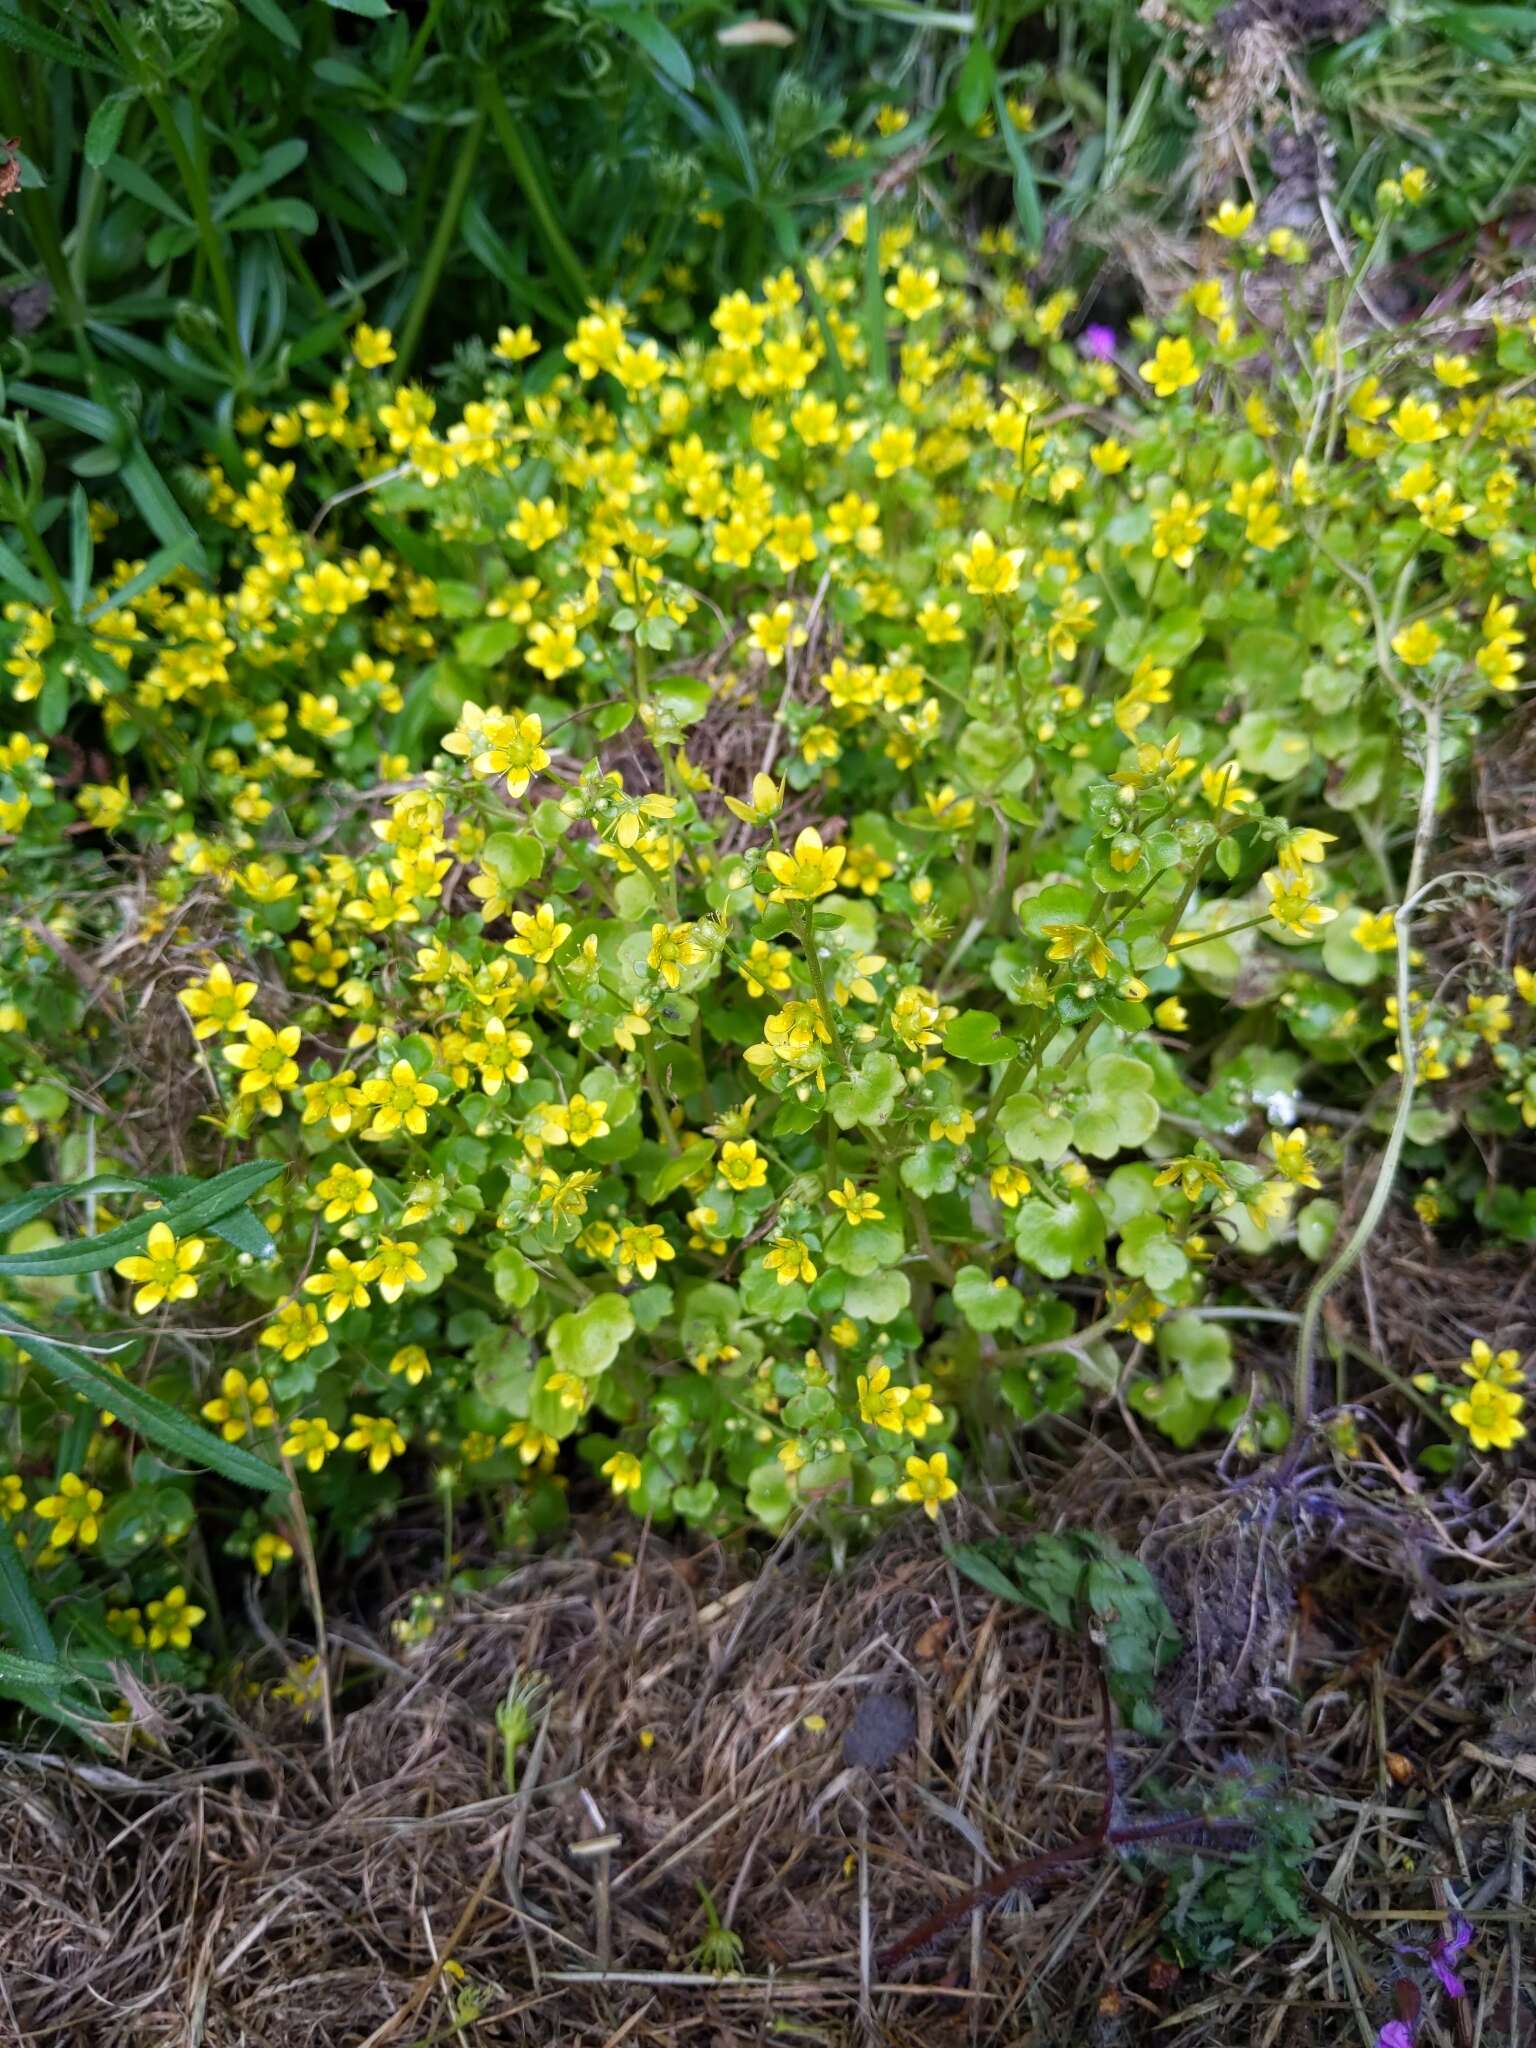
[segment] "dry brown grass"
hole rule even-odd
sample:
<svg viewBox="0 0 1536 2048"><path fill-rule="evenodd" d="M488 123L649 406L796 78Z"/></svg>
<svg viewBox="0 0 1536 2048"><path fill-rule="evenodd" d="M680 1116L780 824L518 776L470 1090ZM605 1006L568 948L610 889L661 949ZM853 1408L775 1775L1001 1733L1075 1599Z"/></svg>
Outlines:
<svg viewBox="0 0 1536 2048"><path fill-rule="evenodd" d="M633 1563L613 1554L634 1528L590 1524L565 1552L516 1564L494 1589L457 1599L425 1644L338 1625L332 1640L338 1738L270 1697L282 1646L249 1669L255 1692L167 1703L178 1724L121 1768L64 1754L7 1755L0 1776L0 2036L42 2048L500 2048L500 2044L726 2048L778 2038L818 2043L1256 2044L1276 2048L1354 2040L1357 2014L1385 2014L1392 1939L1423 1939L1445 1878L1477 1920L1481 2042L1506 2041L1511 1988L1531 1966L1509 1906L1523 1896L1533 1739L1528 1630L1536 1536L1528 1487L1458 1510L1453 1527L1408 1513L1409 1545L1382 1537L1385 1505L1404 1500L1389 1445L1344 1476L1300 1475L1289 1493L1221 1488L1201 1459L1170 1460L1156 1483L1104 1442L1039 1468L1034 1527L1086 1522L1144 1549L1199 1654L1170 1675L1168 1738L1123 1744L1124 1795L1136 1803L1149 1776L1193 1804L1235 1752L1278 1766L1319 1814L1315 1942L1238 1959L1220 1978L1183 1978L1161 1958L1163 1887L1108 1861L968 1925L882 1983L878 1949L1002 1864L1070 1840L1095 1824L1105 1776L1091 1648L959 1578L925 1524L904 1523L839 1576L811 1546L738 1559L641 1540ZM841 1744L860 1702L879 1691L909 1703L916 1737L884 1770L846 1764ZM508 1795L493 1714L514 1675L545 1677L548 1708ZM745 1945L741 1975L717 1982L690 1959L706 1928L699 1883ZM1234 1617L1262 1613L1233 1684ZM465 1994L484 2001L477 2018L453 2017Z"/></svg>

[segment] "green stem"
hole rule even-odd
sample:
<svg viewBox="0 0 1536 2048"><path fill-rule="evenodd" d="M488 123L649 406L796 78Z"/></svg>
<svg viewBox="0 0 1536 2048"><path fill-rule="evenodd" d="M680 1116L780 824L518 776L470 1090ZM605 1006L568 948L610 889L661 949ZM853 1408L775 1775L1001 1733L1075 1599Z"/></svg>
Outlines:
<svg viewBox="0 0 1536 2048"><path fill-rule="evenodd" d="M484 111L488 113L508 164L524 196L552 267L558 272L575 305L585 305L592 295L588 280L554 210L545 182L535 163L526 142L493 80L488 80L482 88L481 100Z"/></svg>
<svg viewBox="0 0 1536 2048"><path fill-rule="evenodd" d="M478 113L465 129L448 188L397 346L396 376L404 378L415 351L453 241L465 203L485 129L485 113Z"/></svg>
<svg viewBox="0 0 1536 2048"><path fill-rule="evenodd" d="M1428 709L1424 770L1417 827L1406 898L1395 914L1397 1023L1401 1078L1396 1109L1369 1198L1345 1244L1314 1283L1302 1310L1295 1357L1293 1403L1298 1440L1312 1417L1313 1365L1317 1336L1327 1297L1355 1266L1377 1228L1387 1206L1406 1139L1413 1106L1417 1069L1411 1010L1410 964L1412 911L1429 884L1421 879L1434 829L1441 771L1441 732L1438 706Z"/></svg>
<svg viewBox="0 0 1536 2048"><path fill-rule="evenodd" d="M829 1033L834 1056L840 1069L846 1074L849 1065L837 1015L828 998L823 970L814 939L814 909L810 903L800 905L800 917L797 921L802 950L812 985L815 1002Z"/></svg>
<svg viewBox="0 0 1536 2048"><path fill-rule="evenodd" d="M188 144L162 94L147 95L151 112L170 150L192 211L201 250L207 263L232 365L242 366L246 357L240 337L237 309L223 246L211 209L205 165L206 147L196 101L190 101L198 147L195 152Z"/></svg>

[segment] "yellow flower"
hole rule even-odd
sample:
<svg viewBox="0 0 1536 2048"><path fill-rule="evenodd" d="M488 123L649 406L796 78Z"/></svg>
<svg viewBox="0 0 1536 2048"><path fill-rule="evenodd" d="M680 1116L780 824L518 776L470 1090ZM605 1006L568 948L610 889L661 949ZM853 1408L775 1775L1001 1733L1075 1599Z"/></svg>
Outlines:
<svg viewBox="0 0 1536 2048"><path fill-rule="evenodd" d="M382 1472L393 1458L404 1455L406 1441L393 1418L372 1416L354 1412L351 1417L352 1428L343 1440L342 1447L350 1451L367 1451L369 1470L376 1474Z"/></svg>
<svg viewBox="0 0 1536 2048"><path fill-rule="evenodd" d="M969 547L954 556L952 566L954 573L963 579L969 593L1000 597L1018 591L1025 552L1019 548L1001 550L991 535L979 530L972 534Z"/></svg>
<svg viewBox="0 0 1536 2048"><path fill-rule="evenodd" d="M693 935L694 927L687 922L672 926L656 921L650 928L651 941L646 962L670 989L679 989L683 971L700 963L708 957L704 948L697 943Z"/></svg>
<svg viewBox="0 0 1536 2048"><path fill-rule="evenodd" d="M1156 559L1171 559L1177 567L1187 569L1192 565L1197 550L1206 533L1204 518L1211 508L1210 501L1194 502L1186 491L1177 490L1166 505L1152 514L1152 553Z"/></svg>
<svg viewBox="0 0 1536 2048"><path fill-rule="evenodd" d="M536 552L566 530L565 518L550 496L546 495L536 502L525 497L519 499L517 513L504 527L508 536L518 541L531 552Z"/></svg>
<svg viewBox="0 0 1536 2048"><path fill-rule="evenodd" d="M509 794L515 798L524 795L532 777L549 765L550 756L542 744L542 722L537 713L506 713L467 702L461 709L458 725L441 742L445 751L469 760L473 773L484 778L505 777ZM578 665L584 658L579 655L568 666ZM545 644L535 639L536 648ZM534 628L530 639L540 631Z"/></svg>
<svg viewBox="0 0 1536 2048"><path fill-rule="evenodd" d="M718 1164L719 1177L732 1189L739 1192L762 1186L766 1183L768 1162L760 1157L756 1141L749 1138L739 1142L728 1141L723 1144Z"/></svg>
<svg viewBox="0 0 1536 2048"><path fill-rule="evenodd" d="M1522 1379L1520 1353L1512 1348L1503 1349L1495 1354L1485 1340L1475 1339L1471 1344L1469 1357L1461 1362L1461 1373L1475 1381L1487 1381L1499 1386L1510 1388L1518 1386Z"/></svg>
<svg viewBox="0 0 1536 2048"><path fill-rule="evenodd" d="M168 1646L182 1651L191 1647L191 1631L206 1619L206 1610L190 1602L185 1586L178 1584L170 1588L163 1599L150 1600L145 1606L144 1617L148 1624L148 1645L152 1651Z"/></svg>
<svg viewBox="0 0 1536 2048"><path fill-rule="evenodd" d="M271 1531L261 1531L254 1540L251 1549L251 1561L258 1575L263 1578L269 1575L277 1564L292 1561L294 1554L293 1545L284 1537Z"/></svg>
<svg viewBox="0 0 1536 2048"><path fill-rule="evenodd" d="M327 1341L326 1331L318 1310L312 1304L289 1300L278 1310L272 1323L263 1331L259 1341L262 1346L277 1349L284 1362L292 1363Z"/></svg>
<svg viewBox="0 0 1536 2048"><path fill-rule="evenodd" d="M793 1238L777 1237L772 1240L772 1247L764 1256L764 1267L775 1273L779 1287L786 1287L800 1281L809 1286L817 1278L817 1270L807 1246L803 1241Z"/></svg>
<svg viewBox="0 0 1536 2048"><path fill-rule="evenodd" d="M806 629L796 623L794 606L786 601L775 606L772 611L759 611L748 614L749 644L763 654L770 668L782 665L788 651L804 646L809 638Z"/></svg>
<svg viewBox="0 0 1536 2048"><path fill-rule="evenodd" d="M372 1192L373 1172L367 1168L354 1168L342 1161L331 1166L316 1188L316 1197L325 1204L322 1214L327 1223L336 1223L351 1217L374 1213L378 1208L378 1199Z"/></svg>
<svg viewBox="0 0 1536 2048"><path fill-rule="evenodd" d="M1277 868L1265 872L1262 878L1271 899L1267 914L1284 929L1297 937L1308 938L1321 926L1333 920L1338 913L1313 901L1310 875L1295 876Z"/></svg>
<svg viewBox="0 0 1536 2048"><path fill-rule="evenodd" d="M382 1298L392 1304L401 1297L406 1286L423 1282L427 1275L417 1256L420 1246L412 1240L399 1240L380 1235L372 1261L374 1281Z"/></svg>
<svg viewBox="0 0 1536 2048"><path fill-rule="evenodd" d="M1450 430L1443 420L1440 405L1435 401L1406 396L1400 402L1388 423L1393 433L1406 444L1413 446L1430 444L1446 437Z"/></svg>
<svg viewBox="0 0 1536 2048"><path fill-rule="evenodd" d="M354 330L351 343L353 357L360 367L367 369L381 368L396 359L391 330L384 328L374 328L363 322Z"/></svg>
<svg viewBox="0 0 1536 2048"><path fill-rule="evenodd" d="M1009 1209L1017 1208L1024 1197L1031 1193L1032 1183L1027 1173L1020 1167L1009 1164L994 1167L990 1170L988 1185L993 1196Z"/></svg>
<svg viewBox="0 0 1536 2048"><path fill-rule="evenodd" d="M1395 951L1397 943L1394 912L1388 909L1376 913L1363 913L1350 928L1350 936L1361 948L1370 954Z"/></svg>
<svg viewBox="0 0 1536 2048"><path fill-rule="evenodd" d="M884 296L887 304L909 321L916 321L943 304L943 295L939 285L939 274L936 268L918 269L909 263L902 263L898 270L896 281L886 288Z"/></svg>
<svg viewBox="0 0 1536 2048"><path fill-rule="evenodd" d="M1170 995L1157 1004L1152 1011L1153 1020L1161 1030L1173 1033L1183 1032L1187 1027L1189 1020L1186 1007L1178 996Z"/></svg>
<svg viewBox="0 0 1536 2048"><path fill-rule="evenodd" d="M240 1073L239 1097L254 1099L263 1112L270 1116L280 1115L283 1107L281 1090L291 1087L298 1079L298 1065L293 1056L298 1050L302 1033L296 1024L277 1031L257 1019L247 1022L245 1042L224 1047L224 1059Z"/></svg>
<svg viewBox="0 0 1536 2048"><path fill-rule="evenodd" d="M905 1466L907 1477L897 1489L897 1497L905 1501L922 1504L926 1515L935 1520L940 1506L958 1494L958 1485L948 1475L948 1455L940 1450L926 1459L915 1456L907 1458Z"/></svg>
<svg viewBox="0 0 1536 2048"><path fill-rule="evenodd" d="M99 1514L105 1497L99 1488L87 1485L75 1472L65 1472L59 1482L59 1492L35 1502L35 1511L42 1519L53 1523L48 1548L61 1550L74 1542L85 1548L95 1543L99 1534Z"/></svg>
<svg viewBox="0 0 1536 2048"><path fill-rule="evenodd" d="M1466 1430L1474 1448L1480 1451L1509 1449L1526 1434L1526 1426L1518 1419L1523 1405L1523 1397L1491 1378L1476 1380L1466 1396L1450 1405L1449 1412L1451 1419Z"/></svg>
<svg viewBox="0 0 1536 2048"><path fill-rule="evenodd" d="M1205 219L1206 228L1227 239L1238 239L1245 233L1254 220L1256 209L1252 200L1239 205L1230 200L1223 200L1216 214Z"/></svg>
<svg viewBox="0 0 1536 2048"><path fill-rule="evenodd" d="M350 1310L369 1306L368 1284L375 1271L371 1261L353 1262L340 1251L332 1247L326 1254L326 1271L309 1275L304 1284L306 1291L324 1298L326 1320L333 1323Z"/></svg>
<svg viewBox="0 0 1536 2048"><path fill-rule="evenodd" d="M1321 1184L1308 1153L1306 1133L1300 1129L1287 1133L1271 1133L1268 1140L1271 1153L1278 1171L1288 1181L1297 1186L1313 1189L1319 1189Z"/></svg>
<svg viewBox="0 0 1536 2048"><path fill-rule="evenodd" d="M1440 637L1426 621L1418 620L1394 634L1391 644L1393 650L1406 665L1416 667L1425 665L1438 653L1443 643Z"/></svg>
<svg viewBox="0 0 1536 2048"><path fill-rule="evenodd" d="M797 836L792 854L772 850L764 855L764 861L777 886L771 894L774 901L812 901L833 889L846 857L844 846L824 847L819 831L807 826Z"/></svg>
<svg viewBox="0 0 1536 2048"><path fill-rule="evenodd" d="M767 774L759 772L754 774L749 803L726 794L723 799L726 808L742 822L755 826L765 823L782 808L784 789L783 781L777 783ZM757 941L755 945L761 946L764 942Z"/></svg>
<svg viewBox="0 0 1536 2048"><path fill-rule="evenodd" d="M640 1460L630 1453L617 1452L605 1461L600 1468L603 1476L609 1478L613 1492L619 1498L639 1488L642 1482L643 1472Z"/></svg>
<svg viewBox="0 0 1536 2048"><path fill-rule="evenodd" d="M363 1083L360 1091L363 1102L373 1108L374 1115L362 1135L368 1138L384 1138L402 1128L412 1135L423 1135L427 1128L426 1110L438 1100L439 1091L434 1085L418 1080L408 1060L400 1058L393 1063L388 1076L376 1076Z"/></svg>
<svg viewBox="0 0 1536 2048"><path fill-rule="evenodd" d="M570 935L572 927L569 923L558 919L551 905L544 903L533 914L514 910L510 919L516 937L506 942L506 950L512 955L528 958L541 965L548 963Z"/></svg>
<svg viewBox="0 0 1536 2048"><path fill-rule="evenodd" d="M905 1390L892 1386L892 1374L889 1365L881 1364L869 1373L857 1375L856 1386L860 1418L868 1426L894 1433L901 1432Z"/></svg>
<svg viewBox="0 0 1536 2048"><path fill-rule="evenodd" d="M943 1111L929 1122L929 1142L944 1140L958 1146L964 1144L976 1129L976 1119L969 1109L949 1109Z"/></svg>
<svg viewBox="0 0 1536 2048"><path fill-rule="evenodd" d="M288 1433L281 1447L286 1456L299 1459L311 1473L320 1471L327 1455L338 1447L341 1440L334 1428L322 1418L295 1419L288 1426Z"/></svg>
<svg viewBox="0 0 1536 2048"><path fill-rule="evenodd" d="M205 1418L220 1425L220 1433L226 1441L234 1443L256 1430L270 1427L276 1418L267 1381L260 1377L250 1380L238 1368L228 1368L222 1376L220 1396L203 1404L201 1412Z"/></svg>
<svg viewBox="0 0 1536 2048"><path fill-rule="evenodd" d="M1183 337L1165 337L1159 340L1152 357L1139 366L1139 374L1151 385L1157 397L1168 398L1198 382L1200 369L1189 341Z"/></svg>
<svg viewBox="0 0 1536 2048"><path fill-rule="evenodd" d="M227 967L220 963L215 965L202 982L193 982L179 993L179 999L194 1022L194 1037L207 1039L221 1032L234 1032L246 1029L248 1008L258 989L254 981L235 982Z"/></svg>
<svg viewBox="0 0 1536 2048"><path fill-rule="evenodd" d="M192 1273L204 1254L205 1241L195 1236L179 1242L164 1221L155 1223L148 1233L144 1255L132 1255L116 1262L113 1270L137 1286L132 1302L136 1313L146 1314L165 1301L175 1302L195 1298L199 1286Z"/></svg>
<svg viewBox="0 0 1536 2048"><path fill-rule="evenodd" d="M540 1135L545 1144L570 1144L577 1148L608 1135L611 1130L606 1118L606 1103L600 1099L589 1099L576 1091L566 1104L550 1103L543 1106L541 1113L543 1120Z"/></svg>
<svg viewBox="0 0 1536 2048"><path fill-rule="evenodd" d="M656 1277L659 1262L669 1262L675 1259L676 1253L666 1236L664 1228L660 1224L626 1225L619 1231L617 1246L617 1275L621 1285L627 1285L634 1272L638 1272L643 1279L650 1281Z"/></svg>
<svg viewBox="0 0 1536 2048"><path fill-rule="evenodd" d="M409 1344L397 1350L389 1360L388 1369L392 1375L403 1376L409 1385L415 1387L431 1374L431 1365L425 1349L420 1344Z"/></svg>
<svg viewBox="0 0 1536 2048"><path fill-rule="evenodd" d="M530 325L522 324L515 328L504 326L499 327L496 341L492 345L492 354L505 361L516 363L528 359L539 352L539 344L535 341Z"/></svg>
<svg viewBox="0 0 1536 2048"><path fill-rule="evenodd" d="M845 1178L840 1187L829 1191L828 1198L831 1205L841 1211L845 1222L851 1227L856 1229L867 1223L884 1221L884 1214L878 1194L872 1190L860 1190L851 1178Z"/></svg>

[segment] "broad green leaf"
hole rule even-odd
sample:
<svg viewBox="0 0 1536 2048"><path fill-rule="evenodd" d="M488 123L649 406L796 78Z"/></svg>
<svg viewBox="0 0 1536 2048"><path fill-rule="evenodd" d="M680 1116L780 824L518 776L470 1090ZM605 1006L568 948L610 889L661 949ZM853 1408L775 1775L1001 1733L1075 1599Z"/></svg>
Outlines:
<svg viewBox="0 0 1536 2048"><path fill-rule="evenodd" d="M843 1307L850 1316L884 1326L894 1321L910 1303L911 1283L906 1272L898 1270L850 1278L845 1289Z"/></svg>
<svg viewBox="0 0 1536 2048"><path fill-rule="evenodd" d="M1033 1197L1021 1204L1015 1223L1015 1245L1020 1257L1050 1278L1063 1279L1072 1271L1084 1271L1103 1253L1105 1234L1103 1218L1089 1194L1077 1189L1061 1204Z"/></svg>
<svg viewBox="0 0 1536 2048"><path fill-rule="evenodd" d="M1157 1351L1166 1364L1176 1364L1186 1387L1198 1401L1214 1400L1228 1389L1233 1373L1231 1338L1222 1326L1190 1314L1170 1317L1157 1327Z"/></svg>
<svg viewBox="0 0 1536 2048"><path fill-rule="evenodd" d="M889 1054L877 1052L867 1055L853 1075L833 1085L828 1092L828 1105L839 1128L844 1130L860 1125L875 1127L885 1123L891 1115L904 1086L904 1078L898 1062Z"/></svg>
<svg viewBox="0 0 1536 2048"><path fill-rule="evenodd" d="M992 1012L971 1009L951 1020L945 1029L943 1039L944 1050L948 1054L974 1064L991 1064L1009 1060L1017 1049L1014 1041L1002 1033L998 1019Z"/></svg>
<svg viewBox="0 0 1536 2048"><path fill-rule="evenodd" d="M1106 1159L1123 1150L1143 1144L1155 1131L1161 1114L1151 1090L1153 1070L1141 1061L1114 1052L1094 1059L1088 1066L1089 1097L1073 1118L1073 1139L1078 1148L1093 1158Z"/></svg>
<svg viewBox="0 0 1536 2048"><path fill-rule="evenodd" d="M955 1301L970 1326L981 1332L990 1333L1016 1326L1025 1304L1017 1289L1000 1276L994 1280L977 1264L964 1266L956 1277L953 1293Z"/></svg>
<svg viewBox="0 0 1536 2048"><path fill-rule="evenodd" d="M1069 1149L1073 1140L1073 1122L1037 1094L1026 1091L1011 1097L1004 1102L998 1114L998 1130L1011 1156L1022 1162L1040 1162L1047 1165L1055 1164Z"/></svg>
<svg viewBox="0 0 1536 2048"><path fill-rule="evenodd" d="M550 1325L547 1337L548 1350L558 1368L585 1378L597 1377L612 1364L625 1340L635 1331L634 1316L624 1296L611 1292L597 1295L580 1309L560 1316Z"/></svg>
<svg viewBox="0 0 1536 2048"><path fill-rule="evenodd" d="M1127 1221L1115 1261L1121 1271L1144 1280L1155 1293L1163 1295L1185 1277L1189 1269L1189 1261L1183 1249L1171 1238L1167 1221L1159 1214L1144 1214Z"/></svg>

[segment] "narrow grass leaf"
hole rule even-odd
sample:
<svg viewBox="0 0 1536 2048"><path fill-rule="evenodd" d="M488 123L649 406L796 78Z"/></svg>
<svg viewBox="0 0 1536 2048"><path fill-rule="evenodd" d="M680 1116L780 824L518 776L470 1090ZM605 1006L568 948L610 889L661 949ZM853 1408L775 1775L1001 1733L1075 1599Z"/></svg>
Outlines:
<svg viewBox="0 0 1536 2048"><path fill-rule="evenodd" d="M241 0L241 4L254 20L286 47L294 51L302 50L302 40L298 31L276 0Z"/></svg>
<svg viewBox="0 0 1536 2048"><path fill-rule="evenodd" d="M0 1540L0 1622L12 1640L32 1660L49 1665L57 1662L59 1653L45 1615L34 1594L28 1572L12 1541L3 1536Z"/></svg>
<svg viewBox="0 0 1536 2048"><path fill-rule="evenodd" d="M288 1492L285 1473L237 1445L227 1444L166 1402L106 1368L80 1348L45 1337L12 1310L5 1309L0 1326L13 1343L64 1386L94 1406L112 1411L156 1446L194 1465L212 1470L236 1484L270 1492Z"/></svg>
<svg viewBox="0 0 1536 2048"><path fill-rule="evenodd" d="M157 1208L96 1236L26 1252L0 1254L0 1278L76 1275L103 1270L140 1249L151 1228L163 1221L178 1239L215 1224L244 1207L250 1197L282 1171L278 1162L258 1161L237 1166L183 1194L176 1195Z"/></svg>

